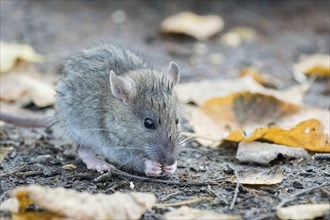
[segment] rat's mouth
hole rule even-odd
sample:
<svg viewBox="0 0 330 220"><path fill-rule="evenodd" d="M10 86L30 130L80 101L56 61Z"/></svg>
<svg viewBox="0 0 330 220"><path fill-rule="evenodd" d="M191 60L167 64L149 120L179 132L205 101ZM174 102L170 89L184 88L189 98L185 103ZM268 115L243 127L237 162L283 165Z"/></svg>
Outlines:
<svg viewBox="0 0 330 220"><path fill-rule="evenodd" d="M144 173L145 171L146 176L153 176L168 175L172 175L175 171L177 168L177 164L176 160L175 163L171 165L163 165L155 161L152 161L148 159L145 162L145 168Z"/></svg>

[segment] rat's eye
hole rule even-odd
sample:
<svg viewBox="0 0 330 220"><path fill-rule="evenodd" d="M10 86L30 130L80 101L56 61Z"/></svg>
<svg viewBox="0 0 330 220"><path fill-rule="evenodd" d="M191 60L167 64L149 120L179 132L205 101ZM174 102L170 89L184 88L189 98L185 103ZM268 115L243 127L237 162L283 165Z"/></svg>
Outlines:
<svg viewBox="0 0 330 220"><path fill-rule="evenodd" d="M144 122L144 126L149 129L155 129L155 124L153 120L149 118L146 118Z"/></svg>
<svg viewBox="0 0 330 220"><path fill-rule="evenodd" d="M177 125L179 123L179 119L177 117L175 122L176 122Z"/></svg>

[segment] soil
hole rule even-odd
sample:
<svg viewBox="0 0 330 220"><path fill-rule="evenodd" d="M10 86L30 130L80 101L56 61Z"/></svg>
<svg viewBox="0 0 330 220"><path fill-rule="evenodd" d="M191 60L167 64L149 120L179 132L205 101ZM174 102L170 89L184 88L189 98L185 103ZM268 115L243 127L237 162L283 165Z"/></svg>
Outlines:
<svg viewBox="0 0 330 220"><path fill-rule="evenodd" d="M194 81L206 78L233 78L238 76L239 69L250 65L259 67L262 71L279 79L282 83L282 88L287 88L296 84L292 75L292 66L302 54L330 53L330 26L330 1L137 1L16 1L0 1L1 41L11 41L29 43L39 52L47 55L49 61L36 67L45 74L56 73L57 65L73 53L89 46L96 42L114 40L139 48L151 54L159 54L160 59L177 61L182 67L182 82ZM76 156L75 145L68 141L55 138L51 129L42 129L21 128L5 124L0 127L0 146L14 148L0 164L1 202L8 198L12 189L19 186L38 184L46 186L71 188L80 191L111 194L116 191L127 192L131 191L130 182L134 183L134 191L153 192L160 203L167 203L193 199L199 197L210 196L215 199L211 202L200 202L190 206L222 213L237 214L246 219L277 219L275 209L282 199L290 197L297 193L322 184L328 185L295 197L285 205L312 203L329 203L330 181L330 165L328 160L279 158L266 168L271 169L282 169L285 179L277 185L256 187L240 186L234 208L229 209L235 193L236 184L224 181L224 177L230 177L234 175L232 168L250 169L256 165L240 164L235 158L237 146L233 144L216 148L200 147L196 142L189 142L181 152L178 164L178 170L173 177L163 180L180 180L183 184L168 184L151 182L115 175L109 180L94 182L93 180L101 175L86 168ZM164 36L159 31L159 24L166 17L179 11L191 11L201 14L218 14L225 20L225 27L222 32L203 44L208 48L208 52L202 55L196 54L193 49L198 42L186 36ZM235 26L249 26L258 32L257 40L233 48L220 43L219 39L223 33ZM329 81L315 81L305 98L305 102L310 105L326 108L330 107L329 93L326 92L329 87ZM164 219L163 214L173 208L167 207L148 210L141 219ZM126 14L126 19L120 23L114 23L111 17L115 10L123 10ZM225 59L223 63L215 64L210 61L210 54L222 54ZM69 163L78 167L72 170L62 168ZM7 217L8 213L1 212L0 217ZM191 184L198 180L200 184ZM322 219L330 218L329 214Z"/></svg>

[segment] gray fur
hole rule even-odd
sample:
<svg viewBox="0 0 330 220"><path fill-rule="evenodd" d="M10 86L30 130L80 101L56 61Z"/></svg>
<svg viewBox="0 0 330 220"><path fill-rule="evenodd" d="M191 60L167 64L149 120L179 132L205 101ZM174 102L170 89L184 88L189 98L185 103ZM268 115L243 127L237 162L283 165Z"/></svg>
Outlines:
<svg viewBox="0 0 330 220"><path fill-rule="evenodd" d="M145 169L143 163L146 158L164 164L171 165L175 162L177 155L177 147L179 132L176 122L177 116L177 101L173 91L176 84L165 74L154 68L146 62L144 58L135 52L112 45L102 45L95 48L86 50L67 61L61 70L65 76L58 84L57 91L56 114L57 126L70 138L77 143L91 148L100 155L121 166L141 172ZM110 78L111 71L121 80L131 80L134 84L134 94L125 101L112 93ZM143 124L146 117L154 120L156 124L156 130L146 129Z"/></svg>

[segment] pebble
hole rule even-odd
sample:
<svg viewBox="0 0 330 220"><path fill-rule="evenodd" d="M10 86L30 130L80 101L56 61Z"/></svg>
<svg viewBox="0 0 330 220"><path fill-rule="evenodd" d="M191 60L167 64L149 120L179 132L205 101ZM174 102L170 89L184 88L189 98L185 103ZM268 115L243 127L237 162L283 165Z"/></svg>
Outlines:
<svg viewBox="0 0 330 220"><path fill-rule="evenodd" d="M218 53L213 53L215 54L211 54L208 56L208 60L210 64L216 64L214 65L220 64L224 62L224 56L222 54Z"/></svg>
<svg viewBox="0 0 330 220"><path fill-rule="evenodd" d="M199 43L195 43L193 46L193 50L195 54L199 55L203 55L207 54L208 50L209 50L206 44L205 43L197 42Z"/></svg>
<svg viewBox="0 0 330 220"><path fill-rule="evenodd" d="M113 12L111 18L114 23L121 23L125 21L126 19L126 15L125 11L121 10L117 10Z"/></svg>
<svg viewBox="0 0 330 220"><path fill-rule="evenodd" d="M292 184L292 185L294 188L303 189L304 187L304 185L299 181L294 181Z"/></svg>

